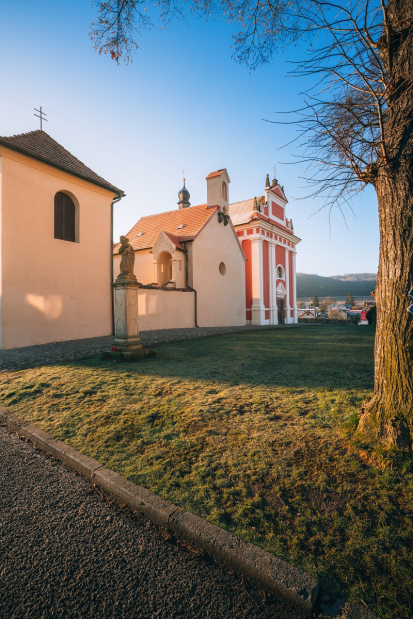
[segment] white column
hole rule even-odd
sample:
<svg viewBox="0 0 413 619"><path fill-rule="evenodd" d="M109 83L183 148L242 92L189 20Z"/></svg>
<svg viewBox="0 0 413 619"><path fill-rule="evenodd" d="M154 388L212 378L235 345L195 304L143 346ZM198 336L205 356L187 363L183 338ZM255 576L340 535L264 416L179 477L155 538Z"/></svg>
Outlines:
<svg viewBox="0 0 413 619"><path fill-rule="evenodd" d="M296 323L298 322L297 309L296 287L296 251L294 251L293 253L292 251L293 257L293 301L294 315L293 322Z"/></svg>
<svg viewBox="0 0 413 619"><path fill-rule="evenodd" d="M251 240L252 277L252 295L251 318L251 325L259 325L264 324L265 318L265 309L263 301L263 292L264 288L263 279L263 253L262 240L258 238Z"/></svg>
<svg viewBox="0 0 413 619"><path fill-rule="evenodd" d="M287 292L286 299L286 316L285 323L288 324L292 323L290 310L291 308L290 295L289 264L289 250L285 246L285 266L286 288Z"/></svg>
<svg viewBox="0 0 413 619"><path fill-rule="evenodd" d="M278 324L278 313L277 309L276 288L276 262L275 243L271 241L269 243L269 300L270 317L269 321L272 326Z"/></svg>

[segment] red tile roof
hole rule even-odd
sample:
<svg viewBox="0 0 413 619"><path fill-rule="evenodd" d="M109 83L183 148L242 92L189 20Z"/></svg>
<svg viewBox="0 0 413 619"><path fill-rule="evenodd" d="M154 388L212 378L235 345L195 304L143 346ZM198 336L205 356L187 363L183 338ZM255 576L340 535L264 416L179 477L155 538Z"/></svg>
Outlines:
<svg viewBox="0 0 413 619"><path fill-rule="evenodd" d="M177 247L184 250L183 242L193 240L215 213L218 207L208 209L206 204L194 206L188 208L178 209L164 213L142 217L129 232L126 236L129 240L129 242L135 250L151 248L154 246L161 232L165 231ZM114 246L114 253L117 253L120 242ZM136 236L141 232L141 236ZM184 227L178 229L181 225Z"/></svg>
<svg viewBox="0 0 413 619"><path fill-rule="evenodd" d="M170 239L176 247L184 251L186 251L185 247L180 243L179 236L176 235L165 231L165 233Z"/></svg>
<svg viewBox="0 0 413 619"><path fill-rule="evenodd" d="M16 135L8 137L0 136L0 144L25 155L29 156L95 184L111 191L115 194L123 194L123 191L113 185L98 175L75 157L61 145L54 140L45 132L40 130L36 130L28 133Z"/></svg>
<svg viewBox="0 0 413 619"><path fill-rule="evenodd" d="M226 171L225 167L224 169L221 169L214 172L211 172L206 178L206 180L214 177L219 176L225 171Z"/></svg>

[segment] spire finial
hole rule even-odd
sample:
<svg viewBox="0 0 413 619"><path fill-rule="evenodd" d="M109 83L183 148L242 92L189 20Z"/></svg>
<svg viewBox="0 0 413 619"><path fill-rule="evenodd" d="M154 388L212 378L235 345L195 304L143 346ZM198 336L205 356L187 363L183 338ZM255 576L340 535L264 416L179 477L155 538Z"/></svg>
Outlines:
<svg viewBox="0 0 413 619"><path fill-rule="evenodd" d="M255 196L254 199L253 211L257 211L259 210L258 207L257 199Z"/></svg>
<svg viewBox="0 0 413 619"><path fill-rule="evenodd" d="M270 187L269 175L267 174L266 176L266 180L265 187L268 188Z"/></svg>
<svg viewBox="0 0 413 619"><path fill-rule="evenodd" d="M276 170L276 166L274 163L273 170L273 180L272 185L276 185L278 184Z"/></svg>

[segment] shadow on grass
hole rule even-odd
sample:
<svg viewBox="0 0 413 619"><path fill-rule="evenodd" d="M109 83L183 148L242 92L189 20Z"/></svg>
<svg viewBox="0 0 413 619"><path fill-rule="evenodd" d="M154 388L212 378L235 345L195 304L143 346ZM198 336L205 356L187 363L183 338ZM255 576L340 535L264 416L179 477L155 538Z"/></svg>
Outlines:
<svg viewBox="0 0 413 619"><path fill-rule="evenodd" d="M290 330L259 331L248 333L238 333L156 345L152 347L156 352L157 357L136 363L115 364L107 361L90 360L74 363L89 366L103 365L121 373L132 371L146 376L177 378L220 382L230 385L255 385L300 388L332 388L371 389L373 385L373 361L374 327L314 327Z"/></svg>

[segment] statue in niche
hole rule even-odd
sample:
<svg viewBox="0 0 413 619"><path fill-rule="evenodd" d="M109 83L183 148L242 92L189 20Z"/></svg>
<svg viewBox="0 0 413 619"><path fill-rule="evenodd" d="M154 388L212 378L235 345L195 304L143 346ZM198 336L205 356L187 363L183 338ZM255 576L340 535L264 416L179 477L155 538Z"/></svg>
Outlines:
<svg viewBox="0 0 413 619"><path fill-rule="evenodd" d="M120 266L120 273L117 279L120 280L132 280L137 281L134 273L135 253L133 247L129 243L129 239L122 235L120 238L121 245L118 253L122 255Z"/></svg>

